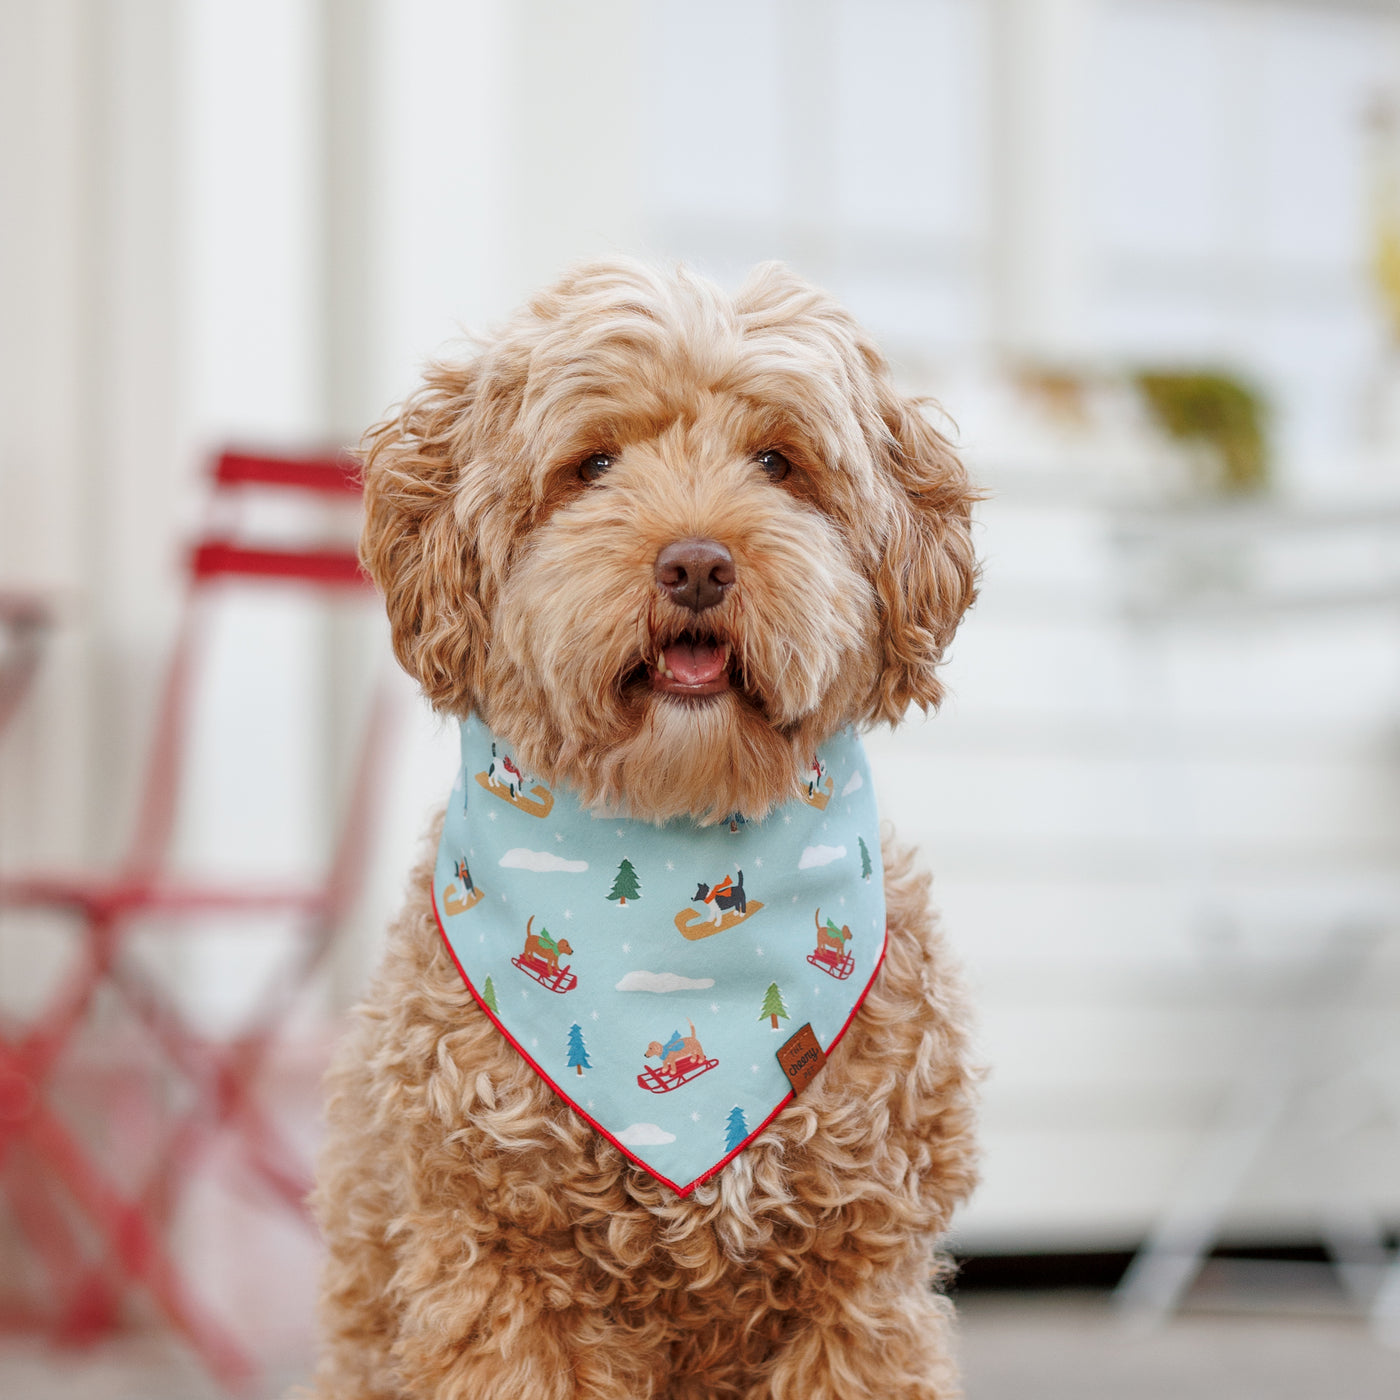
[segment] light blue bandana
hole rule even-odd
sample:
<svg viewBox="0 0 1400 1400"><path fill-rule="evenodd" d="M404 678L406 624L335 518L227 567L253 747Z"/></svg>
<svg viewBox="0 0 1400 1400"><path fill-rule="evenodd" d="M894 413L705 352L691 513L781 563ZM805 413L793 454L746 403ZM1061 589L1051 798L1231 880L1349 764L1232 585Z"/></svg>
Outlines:
<svg viewBox="0 0 1400 1400"><path fill-rule="evenodd" d="M683 1196L743 1149L793 1096L778 1050L800 1063L811 1038L794 1034L809 1024L821 1051L831 1053L872 983L885 952L885 911L876 802L862 744L851 730L824 744L794 799L757 823L734 818L706 828L684 819L661 824L589 815L565 788L551 789L518 769L507 749L474 717L461 724L462 767L448 807L436 864L434 902L443 936L470 991L515 1048L572 1107L634 1161Z"/></svg>

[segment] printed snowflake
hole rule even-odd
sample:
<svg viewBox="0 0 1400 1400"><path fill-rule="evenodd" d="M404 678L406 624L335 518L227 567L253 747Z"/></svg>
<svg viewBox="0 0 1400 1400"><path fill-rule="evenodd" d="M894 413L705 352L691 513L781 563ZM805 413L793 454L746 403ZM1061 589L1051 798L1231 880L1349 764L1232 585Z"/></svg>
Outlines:
<svg viewBox="0 0 1400 1400"><path fill-rule="evenodd" d="M757 956L762 957L764 956L764 951L762 947L756 944L755 948L755 952Z"/></svg>
<svg viewBox="0 0 1400 1400"><path fill-rule="evenodd" d="M794 894L792 897L791 902L796 903L798 902L798 895Z"/></svg>
<svg viewBox="0 0 1400 1400"><path fill-rule="evenodd" d="M759 1069L759 1065L755 1063L756 1064L751 1065L751 1072L758 1073Z"/></svg>
<svg viewBox="0 0 1400 1400"><path fill-rule="evenodd" d="M497 814L493 811L488 812L489 820L493 821L493 822L497 820Z"/></svg>
<svg viewBox="0 0 1400 1400"><path fill-rule="evenodd" d="M783 821L785 825L790 825L792 820L791 814L785 813L783 815Z"/></svg>
<svg viewBox="0 0 1400 1400"><path fill-rule="evenodd" d="M562 832L556 832L553 837L557 843L562 843L564 839L564 836Z"/></svg>
<svg viewBox="0 0 1400 1400"><path fill-rule="evenodd" d="M838 903L844 906L846 901L844 895L838 897Z"/></svg>
<svg viewBox="0 0 1400 1400"><path fill-rule="evenodd" d="M508 898L506 893L502 891L501 896L502 902L508 902Z"/></svg>
<svg viewBox="0 0 1400 1400"><path fill-rule="evenodd" d="M667 860L665 863L665 869L668 871L674 871L675 866L673 861Z"/></svg>
<svg viewBox="0 0 1400 1400"><path fill-rule="evenodd" d="M761 857L757 857L755 860L756 867L763 867L763 860Z"/></svg>
<svg viewBox="0 0 1400 1400"><path fill-rule="evenodd" d="M820 996L821 992L820 986L814 986L813 990L814 996Z"/></svg>
<svg viewBox="0 0 1400 1400"><path fill-rule="evenodd" d="M469 857L474 858L475 856L475 852L474 848L469 848Z"/></svg>
<svg viewBox="0 0 1400 1400"><path fill-rule="evenodd" d="M539 1043L537 1038L532 1037L531 1044L533 1048L538 1048Z"/></svg>
<svg viewBox="0 0 1400 1400"><path fill-rule="evenodd" d="M521 989L521 993L522 999L528 999L528 989Z"/></svg>
<svg viewBox="0 0 1400 1400"><path fill-rule="evenodd" d="M587 1108L590 1110L594 1110L594 1101L588 1100L586 1103Z"/></svg>
<svg viewBox="0 0 1400 1400"><path fill-rule="evenodd" d="M563 913L563 917L567 920L571 920L573 917L573 910L566 909Z"/></svg>
<svg viewBox="0 0 1400 1400"><path fill-rule="evenodd" d="M623 828L617 828L616 833L617 837L622 838L625 833Z"/></svg>
<svg viewBox="0 0 1400 1400"><path fill-rule="evenodd" d="M700 1114L696 1111L692 1111L690 1115L691 1121L697 1123L700 1121Z"/></svg>
<svg viewBox="0 0 1400 1400"><path fill-rule="evenodd" d="M719 1004L713 1001L710 1005L710 1011L714 1014L718 1014L720 1010Z"/></svg>
<svg viewBox="0 0 1400 1400"><path fill-rule="evenodd" d="M630 954L631 946L628 942L621 945L621 951L625 954Z"/></svg>
<svg viewBox="0 0 1400 1400"><path fill-rule="evenodd" d="M591 1012L591 1019L595 1021L599 1020L599 1013L596 1009Z"/></svg>

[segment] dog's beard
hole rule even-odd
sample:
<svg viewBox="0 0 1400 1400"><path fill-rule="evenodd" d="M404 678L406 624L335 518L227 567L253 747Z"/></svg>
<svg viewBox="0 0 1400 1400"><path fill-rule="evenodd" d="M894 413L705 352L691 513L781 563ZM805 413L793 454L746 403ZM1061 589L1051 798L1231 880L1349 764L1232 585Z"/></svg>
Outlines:
<svg viewBox="0 0 1400 1400"><path fill-rule="evenodd" d="M854 716L875 680L875 606L869 585L847 560L834 531L814 541L811 521L769 521L724 603L697 615L659 597L649 569L656 548L594 526L584 539L570 521L544 531L513 572L498 604L482 710L484 720L514 746L525 765L549 782L567 782L587 806L656 821L683 814L715 822L737 812L756 819L791 795L819 743ZM729 650L729 686L718 693L699 696L660 693L652 684L668 644L680 639L715 640Z"/></svg>

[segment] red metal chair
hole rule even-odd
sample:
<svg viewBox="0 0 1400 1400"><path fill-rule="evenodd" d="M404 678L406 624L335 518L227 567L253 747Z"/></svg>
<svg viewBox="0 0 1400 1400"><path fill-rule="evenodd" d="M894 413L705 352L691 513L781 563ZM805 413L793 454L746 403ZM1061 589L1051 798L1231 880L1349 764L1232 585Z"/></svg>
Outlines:
<svg viewBox="0 0 1400 1400"><path fill-rule="evenodd" d="M288 1016L319 969L361 888L387 735L388 690L381 681L369 705L343 821L324 878L313 885L205 883L171 874L170 855L207 604L216 592L236 583L372 595L352 547L344 545L267 546L239 542L225 517L247 492L274 492L319 502L357 500L361 489L355 465L345 457L281 457L229 452L218 458L212 477L210 524L191 552L186 602L164 684L134 837L114 874L96 880L88 871L0 880L0 907L62 912L82 929L81 954L56 996L21 1034L0 1032L0 1192L50 1282L47 1324L69 1339L86 1338L114 1324L124 1290L138 1283L222 1382L235 1389L254 1376L254 1362L228 1329L200 1304L172 1258L166 1242L175 1201L202 1151L221 1133L236 1134L251 1173L284 1205L302 1215L310 1175L256 1097L255 1082ZM115 991L166 1063L194 1088L193 1106L174 1114L154 1090L151 1119L164 1128L161 1150L137 1189L121 1188L51 1101L50 1090L58 1061L88 1020L102 987ZM133 926L171 920L184 924L229 914L295 916L299 932L291 959L232 1041L214 1041L189 1024L178 1003L122 952ZM76 1212L99 1245L95 1260L71 1218Z"/></svg>

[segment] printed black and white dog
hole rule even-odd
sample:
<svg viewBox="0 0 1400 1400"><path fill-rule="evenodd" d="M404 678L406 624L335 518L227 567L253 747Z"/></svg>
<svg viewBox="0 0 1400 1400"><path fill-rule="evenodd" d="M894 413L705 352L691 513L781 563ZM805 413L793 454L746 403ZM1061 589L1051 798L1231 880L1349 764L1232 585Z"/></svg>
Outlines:
<svg viewBox="0 0 1400 1400"><path fill-rule="evenodd" d="M711 886L702 882L698 883L695 899L711 905L711 918L714 923L720 923L724 915L732 910L742 915L747 914L747 903L743 880L743 872L739 869L736 881L732 882L726 878L712 893Z"/></svg>
<svg viewBox="0 0 1400 1400"><path fill-rule="evenodd" d="M492 743L492 761L487 770L487 780L493 786L505 788L512 800L519 796L528 780L521 770L509 755L497 756L496 745Z"/></svg>

